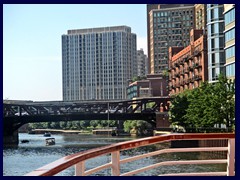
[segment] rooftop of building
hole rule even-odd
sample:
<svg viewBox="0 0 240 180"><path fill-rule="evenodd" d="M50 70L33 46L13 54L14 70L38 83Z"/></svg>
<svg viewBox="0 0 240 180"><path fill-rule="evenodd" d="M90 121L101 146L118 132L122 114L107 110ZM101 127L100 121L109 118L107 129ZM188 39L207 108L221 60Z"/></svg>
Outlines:
<svg viewBox="0 0 240 180"><path fill-rule="evenodd" d="M100 27L93 28L77 29L70 30L66 31L68 32L68 35L75 34L83 34L96 33L109 32L116 31L114 32L118 31L116 32L121 31L126 31L130 33L131 33L131 28L127 26L123 25L121 26L116 26Z"/></svg>
<svg viewBox="0 0 240 180"><path fill-rule="evenodd" d="M158 9L152 9L152 11L156 11L167 10L171 10L182 9L189 8L193 8L195 4L160 4L160 5Z"/></svg>

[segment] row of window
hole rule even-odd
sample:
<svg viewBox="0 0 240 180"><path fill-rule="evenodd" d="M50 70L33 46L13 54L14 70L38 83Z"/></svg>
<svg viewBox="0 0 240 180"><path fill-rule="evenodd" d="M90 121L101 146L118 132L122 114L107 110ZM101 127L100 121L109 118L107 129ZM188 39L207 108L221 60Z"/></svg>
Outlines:
<svg viewBox="0 0 240 180"><path fill-rule="evenodd" d="M234 28L229 31L225 33L225 41L227 42L235 38L235 28Z"/></svg>
<svg viewBox="0 0 240 180"><path fill-rule="evenodd" d="M160 23L169 22L180 22L184 20L184 21L187 20L192 20L193 18L193 16L187 15L188 16L177 17L173 17L159 18L154 18L153 22L156 23L156 22Z"/></svg>
<svg viewBox="0 0 240 180"><path fill-rule="evenodd" d="M209 79L210 81L214 81L218 79L219 74L221 74L225 75L225 68L223 65L222 67L218 67L210 69L209 75Z"/></svg>
<svg viewBox="0 0 240 180"><path fill-rule="evenodd" d="M96 96L93 94L85 94L81 95L83 94L78 95L80 94L69 93L65 93L63 94L63 98L66 102L66 100L83 100L94 99L124 99L122 92L121 94L114 94L114 98L112 94L108 94L106 92L103 96L103 94L97 94L97 96L99 98L96 98Z"/></svg>
<svg viewBox="0 0 240 180"><path fill-rule="evenodd" d="M208 41L209 47L209 51L211 48L211 51L214 51L216 49L223 49L224 45L224 38L222 37L215 37L217 38L212 38L211 41Z"/></svg>
<svg viewBox="0 0 240 180"><path fill-rule="evenodd" d="M183 11L177 12L179 11L167 12L168 11L162 12L157 12L152 15L155 17L159 17L174 16L180 16L184 14L192 14L193 13L192 9L191 11L185 10L187 11Z"/></svg>
<svg viewBox="0 0 240 180"><path fill-rule="evenodd" d="M225 63L225 59L223 53L224 52L220 52L216 53L212 53L209 57L212 57L210 58L209 58L208 62L209 66L211 64L221 64Z"/></svg>
<svg viewBox="0 0 240 180"><path fill-rule="evenodd" d="M210 16L211 20L213 20L216 19L214 20L221 19L223 16L223 9L224 11L223 5L219 5L221 6L218 6L210 10L210 14L211 12Z"/></svg>
<svg viewBox="0 0 240 180"><path fill-rule="evenodd" d="M226 66L226 76L228 77L235 76L235 63L233 63Z"/></svg>
<svg viewBox="0 0 240 180"><path fill-rule="evenodd" d="M225 26L234 21L235 21L235 8L231 10L225 14Z"/></svg>
<svg viewBox="0 0 240 180"><path fill-rule="evenodd" d="M226 59L230 58L235 56L235 46L231 46L231 47L226 49L225 54L226 52L225 56L226 54Z"/></svg>
<svg viewBox="0 0 240 180"><path fill-rule="evenodd" d="M214 23L210 25L206 28L208 28L208 36L214 36L215 34L215 36L222 33L224 29L224 23L222 22L217 22L219 23Z"/></svg>

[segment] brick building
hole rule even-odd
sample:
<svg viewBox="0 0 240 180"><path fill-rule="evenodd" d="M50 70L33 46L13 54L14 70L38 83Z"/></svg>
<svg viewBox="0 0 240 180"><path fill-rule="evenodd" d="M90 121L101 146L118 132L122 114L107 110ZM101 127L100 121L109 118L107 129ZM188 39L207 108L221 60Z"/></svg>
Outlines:
<svg viewBox="0 0 240 180"><path fill-rule="evenodd" d="M193 89L200 86L201 82L208 80L208 70L207 41L207 37L204 30L193 30L193 28L190 32L190 45L185 48L183 47L170 47L169 50L169 94L172 95L182 92L187 89Z"/></svg>
<svg viewBox="0 0 240 180"><path fill-rule="evenodd" d="M166 77L161 74L148 74L145 80L141 80L130 83L127 89L127 98L130 99L138 97L146 97L163 96L168 96L168 92L166 88L167 84L167 80Z"/></svg>

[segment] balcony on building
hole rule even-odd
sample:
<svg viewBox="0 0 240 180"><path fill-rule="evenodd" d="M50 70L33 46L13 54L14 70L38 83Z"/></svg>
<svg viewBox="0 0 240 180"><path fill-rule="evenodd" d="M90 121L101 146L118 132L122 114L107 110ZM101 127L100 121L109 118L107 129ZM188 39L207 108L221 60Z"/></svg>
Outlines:
<svg viewBox="0 0 240 180"><path fill-rule="evenodd" d="M193 71L193 67L189 66L188 69L188 71Z"/></svg>
<svg viewBox="0 0 240 180"><path fill-rule="evenodd" d="M184 65L184 60L183 59L179 61L180 66L181 65Z"/></svg>
<svg viewBox="0 0 240 180"><path fill-rule="evenodd" d="M196 57L200 55L201 55L201 51L197 50L195 50L193 54L194 57Z"/></svg>
<svg viewBox="0 0 240 180"><path fill-rule="evenodd" d="M185 62L189 62L189 56L186 56L183 61Z"/></svg>

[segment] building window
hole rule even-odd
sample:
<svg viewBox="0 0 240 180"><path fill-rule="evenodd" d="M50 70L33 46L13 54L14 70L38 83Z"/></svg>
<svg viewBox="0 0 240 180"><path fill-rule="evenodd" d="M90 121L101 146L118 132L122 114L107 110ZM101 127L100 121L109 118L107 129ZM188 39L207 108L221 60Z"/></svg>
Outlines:
<svg viewBox="0 0 240 180"><path fill-rule="evenodd" d="M235 38L235 28L232 29L225 33L225 41L227 42Z"/></svg>
<svg viewBox="0 0 240 180"><path fill-rule="evenodd" d="M235 63L233 63L226 66L226 76L228 77L235 76Z"/></svg>
<svg viewBox="0 0 240 180"><path fill-rule="evenodd" d="M215 54L212 54L212 66L215 66Z"/></svg>
<svg viewBox="0 0 240 180"><path fill-rule="evenodd" d="M216 76L216 69L214 67L212 70L212 78L214 79Z"/></svg>
<svg viewBox="0 0 240 180"><path fill-rule="evenodd" d="M226 52L226 59L230 58L235 56L235 46L233 46L231 47L226 49L225 54Z"/></svg>
<svg viewBox="0 0 240 180"><path fill-rule="evenodd" d="M225 26L234 21L235 19L235 8L231 10L225 14Z"/></svg>
<svg viewBox="0 0 240 180"><path fill-rule="evenodd" d="M211 39L211 46L213 52L215 49L215 39Z"/></svg>

